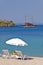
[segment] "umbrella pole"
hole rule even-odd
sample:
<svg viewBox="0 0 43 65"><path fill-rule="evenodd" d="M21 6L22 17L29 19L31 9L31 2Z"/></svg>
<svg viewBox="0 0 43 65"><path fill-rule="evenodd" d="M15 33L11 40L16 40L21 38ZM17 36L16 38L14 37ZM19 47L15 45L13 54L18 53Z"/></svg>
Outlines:
<svg viewBox="0 0 43 65"><path fill-rule="evenodd" d="M17 49L17 45L15 49L16 51Z"/></svg>

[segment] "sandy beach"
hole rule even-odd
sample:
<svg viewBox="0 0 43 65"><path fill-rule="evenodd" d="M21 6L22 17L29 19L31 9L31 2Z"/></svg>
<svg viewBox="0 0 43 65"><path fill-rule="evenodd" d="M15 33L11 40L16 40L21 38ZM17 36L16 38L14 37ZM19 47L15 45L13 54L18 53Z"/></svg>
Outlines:
<svg viewBox="0 0 43 65"><path fill-rule="evenodd" d="M12 59L4 59L0 57L0 65L43 65L43 58L41 57L42 58L37 57L33 57L33 59L29 60L24 60Z"/></svg>

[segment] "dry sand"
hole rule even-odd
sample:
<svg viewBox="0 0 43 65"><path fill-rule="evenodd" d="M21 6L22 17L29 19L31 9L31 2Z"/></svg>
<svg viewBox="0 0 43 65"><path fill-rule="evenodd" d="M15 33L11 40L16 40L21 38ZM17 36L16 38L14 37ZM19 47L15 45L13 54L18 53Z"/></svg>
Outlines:
<svg viewBox="0 0 43 65"><path fill-rule="evenodd" d="M23 60L11 59L4 59L0 57L0 65L43 65L43 58L36 57L32 57L34 58L30 60Z"/></svg>

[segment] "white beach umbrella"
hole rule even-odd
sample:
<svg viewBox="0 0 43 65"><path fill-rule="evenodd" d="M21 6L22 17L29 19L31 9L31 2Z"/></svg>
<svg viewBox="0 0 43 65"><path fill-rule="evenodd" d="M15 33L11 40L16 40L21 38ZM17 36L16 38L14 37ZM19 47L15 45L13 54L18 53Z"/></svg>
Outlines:
<svg viewBox="0 0 43 65"><path fill-rule="evenodd" d="M28 44L22 40L18 38L15 38L11 39L5 42L7 43L7 44L19 46L27 46Z"/></svg>

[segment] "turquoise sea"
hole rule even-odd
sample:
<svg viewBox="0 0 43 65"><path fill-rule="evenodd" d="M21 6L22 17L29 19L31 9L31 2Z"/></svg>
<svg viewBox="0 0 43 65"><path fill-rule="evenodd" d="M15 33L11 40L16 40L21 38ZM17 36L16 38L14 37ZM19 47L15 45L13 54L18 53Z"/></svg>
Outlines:
<svg viewBox="0 0 43 65"><path fill-rule="evenodd" d="M3 53L1 51L4 49L8 49L11 53L16 49L20 50L25 54L29 55L30 56L38 56L43 57L43 25L39 25L33 28L26 27L28 28L26 28L22 26L10 27L0 27L0 53ZM11 45L7 45L5 42L10 39L15 38L16 38L16 37L21 39L25 41L28 45L29 46L22 46L24 47L20 46L18 47Z"/></svg>

